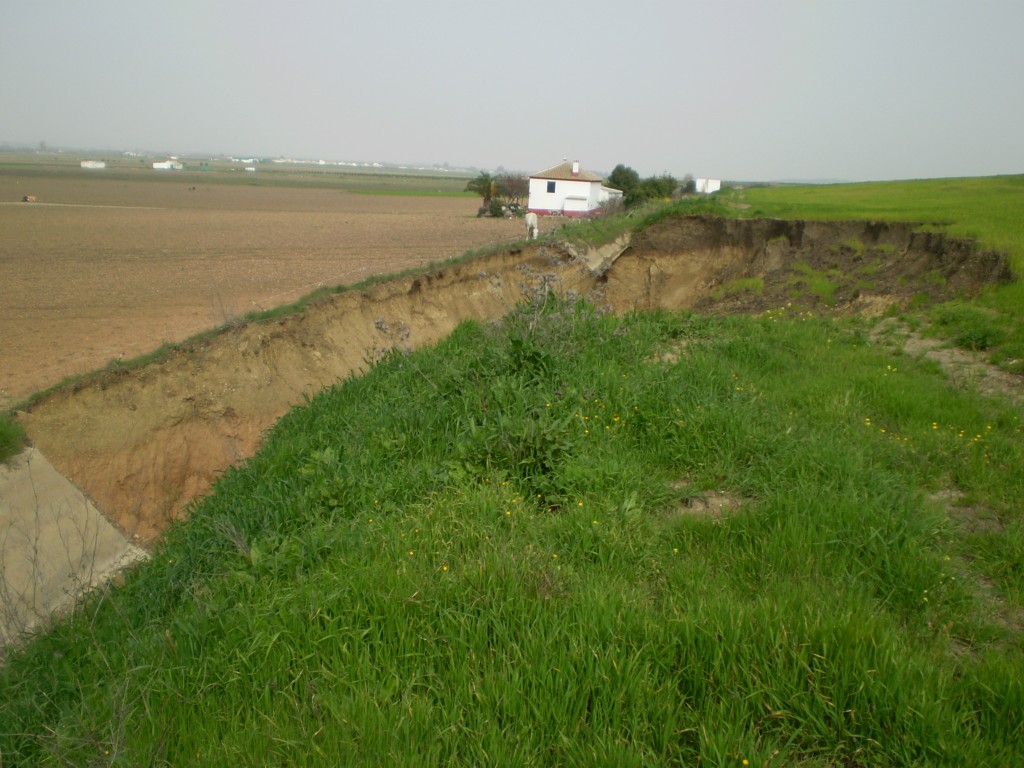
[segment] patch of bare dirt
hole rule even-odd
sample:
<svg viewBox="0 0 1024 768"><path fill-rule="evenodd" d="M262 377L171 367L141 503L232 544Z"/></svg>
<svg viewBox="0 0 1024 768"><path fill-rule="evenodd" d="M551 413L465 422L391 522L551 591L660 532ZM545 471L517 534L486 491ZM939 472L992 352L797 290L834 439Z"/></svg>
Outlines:
<svg viewBox="0 0 1024 768"><path fill-rule="evenodd" d="M718 520L727 515L736 511L742 504L742 498L736 494L728 491L716 490L695 494L686 498L676 509L675 513L682 516Z"/></svg>
<svg viewBox="0 0 1024 768"><path fill-rule="evenodd" d="M897 319L885 319L873 329L872 337L875 342L885 344L893 349L914 357L921 357L937 362L955 387L973 387L982 394L1003 396L1017 403L1024 403L1024 377L1007 372L988 362L983 354L950 346L947 342L922 336L913 332Z"/></svg>
<svg viewBox="0 0 1024 768"><path fill-rule="evenodd" d="M33 443L63 473L80 486L123 531L150 542L228 467L254 454L265 431L295 403L361 369L379 352L393 346L414 348L440 340L464 319L497 319L542 283L583 295L598 296L613 309L688 308L714 312L759 311L786 299L816 305L817 295L808 292L792 297L793 279L806 274L803 264L855 275L862 265L871 265L874 289L893 300L912 297L918 290L973 292L986 280L1007 279L1005 258L943 238L922 237L909 226L686 218L662 222L626 246L612 263L600 257L601 269L551 243L533 244L324 299L301 315L232 327L210 340L192 344L141 370L111 370L47 395L19 417ZM764 278L764 292L747 296L716 293L716 288L753 275ZM125 324L114 340L131 339L135 313L120 313L114 300L102 310ZM854 311L858 300L852 286L836 290L836 310ZM719 514L730 500L707 497L694 503ZM284 274L303 260L289 255L274 274ZM942 273L942 285L930 275Z"/></svg>

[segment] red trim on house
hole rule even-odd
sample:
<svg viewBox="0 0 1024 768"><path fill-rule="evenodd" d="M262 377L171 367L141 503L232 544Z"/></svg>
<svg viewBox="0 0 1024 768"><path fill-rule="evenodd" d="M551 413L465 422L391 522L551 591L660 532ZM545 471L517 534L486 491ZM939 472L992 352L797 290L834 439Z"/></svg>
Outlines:
<svg viewBox="0 0 1024 768"><path fill-rule="evenodd" d="M596 208L585 211L566 211L555 209L527 208L528 212L532 212L541 215L558 215L571 217L582 216L586 216L598 212L601 208Z"/></svg>

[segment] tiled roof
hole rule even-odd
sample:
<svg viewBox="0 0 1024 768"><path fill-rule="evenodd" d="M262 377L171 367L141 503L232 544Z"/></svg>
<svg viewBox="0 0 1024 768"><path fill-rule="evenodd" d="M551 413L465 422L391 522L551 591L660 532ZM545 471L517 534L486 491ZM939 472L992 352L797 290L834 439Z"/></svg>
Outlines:
<svg viewBox="0 0 1024 768"><path fill-rule="evenodd" d="M602 177L581 168L576 176L572 174L573 161L566 161L556 166L537 173L531 174L530 178L538 178L556 180L599 181L603 181Z"/></svg>

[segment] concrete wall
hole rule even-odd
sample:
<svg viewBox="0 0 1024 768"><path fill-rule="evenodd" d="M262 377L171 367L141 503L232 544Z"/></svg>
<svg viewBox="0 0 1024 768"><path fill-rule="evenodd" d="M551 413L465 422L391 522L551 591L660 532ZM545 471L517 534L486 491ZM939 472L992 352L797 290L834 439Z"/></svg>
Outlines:
<svg viewBox="0 0 1024 768"><path fill-rule="evenodd" d="M586 208L581 211L576 203L570 204L571 212L584 212L598 207L598 195L600 191L600 184L596 182L563 180L551 180L540 178L530 178L529 183L529 196L528 209L540 213L559 213L566 212L565 201L567 197L582 198L588 201ZM547 192L548 181L555 181L555 193Z"/></svg>

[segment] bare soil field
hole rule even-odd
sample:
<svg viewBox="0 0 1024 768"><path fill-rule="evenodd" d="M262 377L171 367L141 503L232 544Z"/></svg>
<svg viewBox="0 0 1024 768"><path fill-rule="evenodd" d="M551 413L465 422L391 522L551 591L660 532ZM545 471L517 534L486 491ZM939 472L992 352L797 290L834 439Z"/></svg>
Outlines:
<svg viewBox="0 0 1024 768"><path fill-rule="evenodd" d="M73 172L48 175L0 171L0 409L69 377L153 350L165 342L175 342L253 311L286 304L322 285L352 284L368 277L440 261L480 247L524 237L522 221L475 217L478 200L467 198L361 195L332 190L203 183L193 177L130 180ZM30 193L38 203L19 202Z"/></svg>

